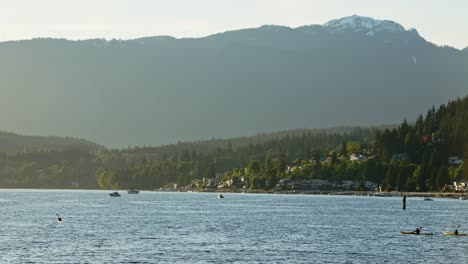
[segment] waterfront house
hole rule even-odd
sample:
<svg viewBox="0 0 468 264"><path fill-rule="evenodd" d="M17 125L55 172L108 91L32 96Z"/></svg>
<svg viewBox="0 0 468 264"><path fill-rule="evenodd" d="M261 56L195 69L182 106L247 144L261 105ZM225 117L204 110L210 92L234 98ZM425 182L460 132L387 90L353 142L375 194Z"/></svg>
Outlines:
<svg viewBox="0 0 468 264"><path fill-rule="evenodd" d="M335 185L337 186L335 186L337 190L351 190L355 188L356 183L353 181L351 181L347 180L349 181L344 181L338 182L340 183Z"/></svg>
<svg viewBox="0 0 468 264"><path fill-rule="evenodd" d="M220 183L220 180L217 178L210 178L208 179L207 180L206 189L216 189Z"/></svg>
<svg viewBox="0 0 468 264"><path fill-rule="evenodd" d="M468 191L468 180L462 180L464 181L454 182L453 181L455 191Z"/></svg>
<svg viewBox="0 0 468 264"><path fill-rule="evenodd" d="M354 153L350 155L350 161L356 162L363 161L367 160L367 157L361 154Z"/></svg>
<svg viewBox="0 0 468 264"><path fill-rule="evenodd" d="M332 190L334 186L333 186L332 182L331 182L324 180L313 179L309 180L299 180L281 179L276 186L275 190L300 190L315 191Z"/></svg>
<svg viewBox="0 0 468 264"><path fill-rule="evenodd" d="M364 181L363 184L365 189L369 191L378 191L378 186L379 188L378 184L377 184L373 182L368 181Z"/></svg>
<svg viewBox="0 0 468 264"><path fill-rule="evenodd" d="M297 165L293 163L288 164L286 166L286 170L284 171L288 172L292 172L297 170L301 170L302 168L302 167Z"/></svg>
<svg viewBox="0 0 468 264"><path fill-rule="evenodd" d="M449 157L448 161L449 165L454 166L458 166L463 163L463 160L457 156L452 156L450 157Z"/></svg>

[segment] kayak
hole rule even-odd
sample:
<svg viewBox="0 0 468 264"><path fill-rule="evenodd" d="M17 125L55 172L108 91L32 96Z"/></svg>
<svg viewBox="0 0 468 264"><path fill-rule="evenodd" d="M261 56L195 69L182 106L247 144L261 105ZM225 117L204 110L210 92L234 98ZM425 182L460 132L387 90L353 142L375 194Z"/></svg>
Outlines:
<svg viewBox="0 0 468 264"><path fill-rule="evenodd" d="M468 236L468 234L464 233L460 233L457 235L453 233L455 232L443 232L442 231L443 235L450 236Z"/></svg>
<svg viewBox="0 0 468 264"><path fill-rule="evenodd" d="M419 233L419 234L414 231L407 232L403 231L400 231L401 234L406 235L433 235L433 233Z"/></svg>

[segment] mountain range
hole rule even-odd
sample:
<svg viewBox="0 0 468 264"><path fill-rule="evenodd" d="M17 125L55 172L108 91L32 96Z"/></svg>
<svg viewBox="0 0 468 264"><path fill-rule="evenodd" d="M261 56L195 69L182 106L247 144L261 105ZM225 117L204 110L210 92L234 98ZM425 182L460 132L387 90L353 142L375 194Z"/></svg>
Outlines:
<svg viewBox="0 0 468 264"><path fill-rule="evenodd" d="M357 16L351 16L330 21L322 25L311 25L294 28L272 25L220 33L201 38L150 37L131 40L108 40L98 39L78 41L48 38L5 42L0 43L0 92L0 129L27 134L70 136L84 138L112 147L121 147L129 145L157 145L186 140L217 137L234 137L284 129L387 124L399 122L403 118L414 119L423 110L468 93L468 48L461 50L445 46L438 46L426 40L414 29L406 29L396 22Z"/></svg>

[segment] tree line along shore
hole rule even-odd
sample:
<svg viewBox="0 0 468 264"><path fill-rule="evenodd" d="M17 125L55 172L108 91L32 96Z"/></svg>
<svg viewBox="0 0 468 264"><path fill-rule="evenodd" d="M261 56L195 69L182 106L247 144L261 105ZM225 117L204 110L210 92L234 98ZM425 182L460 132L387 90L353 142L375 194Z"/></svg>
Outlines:
<svg viewBox="0 0 468 264"><path fill-rule="evenodd" d="M59 149L42 148L38 147L12 152L0 152L0 188L41 188L126 189L131 187L146 190L152 190L164 188L209 189L216 183L216 189L274 191L300 191L297 187L290 190L285 182L331 182L342 191L351 191L342 187L352 181L352 191L411 192L464 192L463 185L468 179L468 96L451 101L437 108L433 107L414 121L403 120L402 124L391 127L331 129L327 130L296 130L257 135L255 139L244 138L187 142L155 147L147 146L122 149L108 149L103 147L81 148L70 146Z"/></svg>

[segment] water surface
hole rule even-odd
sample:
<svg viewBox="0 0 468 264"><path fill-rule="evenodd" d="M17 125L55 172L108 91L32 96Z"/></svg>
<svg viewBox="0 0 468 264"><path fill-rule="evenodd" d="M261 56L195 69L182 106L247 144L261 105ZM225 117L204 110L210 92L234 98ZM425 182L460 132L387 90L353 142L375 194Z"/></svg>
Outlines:
<svg viewBox="0 0 468 264"><path fill-rule="evenodd" d="M403 211L401 198L338 196L244 194L225 194L225 199L218 199L216 193L177 193L143 192L137 195L129 195L123 192L121 198L111 198L103 191L19 190L0 190L0 222L2 226L0 236L0 262L17 263L35 262L52 263L74 262L95 263L227 263L321 263L466 263L468 256L468 237L444 237L439 232L452 230L458 223L462 224L461 232L468 232L468 201L435 198L432 202L416 198L407 198L407 210ZM412 230L417 226L423 226L436 234L432 236L400 235L399 230ZM63 224L56 223L55 212L63 215Z"/></svg>

